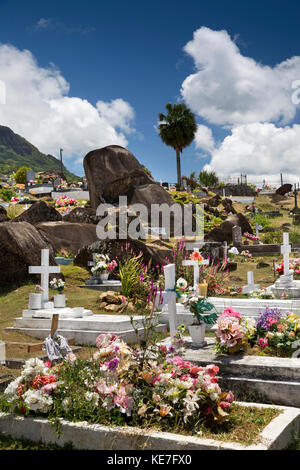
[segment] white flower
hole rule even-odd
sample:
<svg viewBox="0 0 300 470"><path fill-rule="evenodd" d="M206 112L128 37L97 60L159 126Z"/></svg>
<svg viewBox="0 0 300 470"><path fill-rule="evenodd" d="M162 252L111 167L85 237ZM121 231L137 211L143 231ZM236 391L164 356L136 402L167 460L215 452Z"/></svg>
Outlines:
<svg viewBox="0 0 300 470"><path fill-rule="evenodd" d="M86 392L85 395L86 400L89 402L95 407L98 405L99 399L99 395L95 392Z"/></svg>
<svg viewBox="0 0 300 470"><path fill-rule="evenodd" d="M239 253L238 249L236 247L232 247L232 248L228 250L228 253L235 255L238 255Z"/></svg>
<svg viewBox="0 0 300 470"><path fill-rule="evenodd" d="M25 364L21 373L21 377L25 379L28 378L32 378L37 375L49 375L48 370L44 365L43 361L37 358L31 358L25 362Z"/></svg>
<svg viewBox="0 0 300 470"><path fill-rule="evenodd" d="M16 394L17 389L20 384L21 384L23 380L22 376L20 376L16 378L16 379L9 383L4 392L4 394L15 396Z"/></svg>
<svg viewBox="0 0 300 470"><path fill-rule="evenodd" d="M67 397L63 399L62 402L62 406L66 409L68 408L71 402L70 398Z"/></svg>
<svg viewBox="0 0 300 470"><path fill-rule="evenodd" d="M212 393L210 394L210 398L212 401L216 401L218 398L218 394L216 393Z"/></svg>
<svg viewBox="0 0 300 470"><path fill-rule="evenodd" d="M180 288L186 289L187 287L187 281L183 278L182 277L178 279L176 285L179 289Z"/></svg>
<svg viewBox="0 0 300 470"><path fill-rule="evenodd" d="M48 412L49 409L53 402L52 398L48 395L43 393L41 390L28 390L23 396L24 401L28 408L33 411L40 411L44 413Z"/></svg>

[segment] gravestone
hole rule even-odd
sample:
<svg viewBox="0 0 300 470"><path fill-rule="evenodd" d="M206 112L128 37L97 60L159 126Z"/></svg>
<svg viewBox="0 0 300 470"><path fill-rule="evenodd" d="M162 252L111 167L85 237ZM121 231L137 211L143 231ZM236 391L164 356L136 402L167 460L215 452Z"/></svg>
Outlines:
<svg viewBox="0 0 300 470"><path fill-rule="evenodd" d="M242 231L240 226L236 225L232 228L232 234L233 246L238 246L242 245Z"/></svg>
<svg viewBox="0 0 300 470"><path fill-rule="evenodd" d="M248 285L243 287L243 293L246 294L252 293L260 290L260 285L254 283L254 273L249 271L247 274Z"/></svg>
<svg viewBox="0 0 300 470"><path fill-rule="evenodd" d="M27 170L26 173L26 184L27 186L30 181L34 181L35 179L35 172L32 170Z"/></svg>
<svg viewBox="0 0 300 470"><path fill-rule="evenodd" d="M29 274L41 274L42 301L43 308L47 308L49 307L48 303L49 299L49 274L56 273L60 273L60 267L56 266L49 266L49 249L42 249L41 252L41 266L29 266Z"/></svg>

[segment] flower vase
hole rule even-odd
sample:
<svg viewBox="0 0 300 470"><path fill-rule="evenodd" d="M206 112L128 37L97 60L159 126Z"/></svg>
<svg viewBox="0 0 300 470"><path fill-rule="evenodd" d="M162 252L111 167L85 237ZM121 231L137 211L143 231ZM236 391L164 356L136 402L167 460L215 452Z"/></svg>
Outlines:
<svg viewBox="0 0 300 470"><path fill-rule="evenodd" d="M202 322L199 324L193 325L189 325L188 327L190 335L192 339L192 342L199 347L202 347L208 344L205 340L205 337L206 323Z"/></svg>
<svg viewBox="0 0 300 470"><path fill-rule="evenodd" d="M66 306L66 298L65 294L57 294L55 295L54 296L54 308L65 308Z"/></svg>
<svg viewBox="0 0 300 470"><path fill-rule="evenodd" d="M42 294L40 293L33 293L29 294L29 309L32 310L37 310L42 308Z"/></svg>
<svg viewBox="0 0 300 470"><path fill-rule="evenodd" d="M100 278L103 282L104 281L108 280L109 274L110 273L105 272L100 274Z"/></svg>

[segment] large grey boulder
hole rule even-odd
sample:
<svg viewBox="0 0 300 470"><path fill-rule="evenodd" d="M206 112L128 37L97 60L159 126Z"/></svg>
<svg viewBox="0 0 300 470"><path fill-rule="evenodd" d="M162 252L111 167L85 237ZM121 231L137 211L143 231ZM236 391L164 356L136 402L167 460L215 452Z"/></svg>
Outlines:
<svg viewBox="0 0 300 470"><path fill-rule="evenodd" d="M83 162L85 173L88 183L91 204L92 208L96 209L100 203L107 202L118 202L119 195L127 195L130 190L137 186L154 183L153 179L144 171L143 167L130 151L120 146L112 145L89 152L85 157Z"/></svg>
<svg viewBox="0 0 300 470"><path fill-rule="evenodd" d="M13 222L27 222L31 224L35 225L42 222L61 221L62 217L60 213L55 209L51 206L47 205L44 201L39 201L32 204L30 208L18 216L13 219Z"/></svg>
<svg viewBox="0 0 300 470"><path fill-rule="evenodd" d="M36 228L32 225L26 222L21 222L17 223L11 222L5 222L0 224L0 286L13 285L25 281L29 279L33 280L33 276L28 273L28 266L40 265L41 259L41 249L50 248L50 264L55 266L54 252L52 248L40 235Z"/></svg>

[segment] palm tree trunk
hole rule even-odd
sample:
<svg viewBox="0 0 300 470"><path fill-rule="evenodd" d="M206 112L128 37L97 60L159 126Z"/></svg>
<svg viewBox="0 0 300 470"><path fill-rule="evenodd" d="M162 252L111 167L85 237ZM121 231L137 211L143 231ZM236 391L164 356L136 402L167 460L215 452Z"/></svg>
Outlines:
<svg viewBox="0 0 300 470"><path fill-rule="evenodd" d="M180 152L177 148L176 150L176 154L177 168L177 183L180 189L181 189L182 182L181 177L181 165L180 156Z"/></svg>

